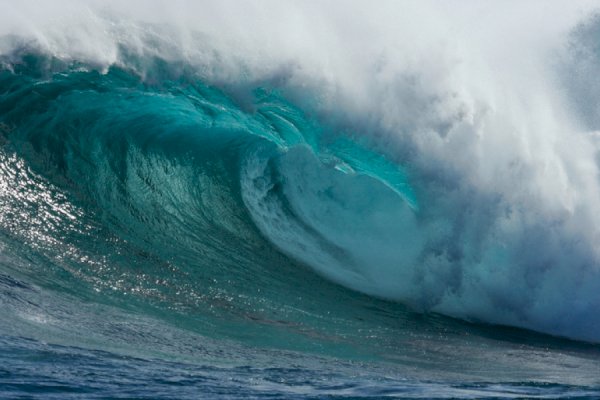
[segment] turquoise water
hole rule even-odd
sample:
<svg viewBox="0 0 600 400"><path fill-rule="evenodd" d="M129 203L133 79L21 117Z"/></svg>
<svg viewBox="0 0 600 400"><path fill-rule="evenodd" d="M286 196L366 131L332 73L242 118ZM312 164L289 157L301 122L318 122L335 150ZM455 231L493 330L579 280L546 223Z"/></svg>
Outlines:
<svg viewBox="0 0 600 400"><path fill-rule="evenodd" d="M396 157L358 132L327 123L310 106L293 104L277 87L259 86L237 90L207 83L193 74L169 74L170 66L157 59L153 79L144 78L126 66L113 66L106 71L32 52L20 55L0 72L0 398L305 398L368 397L443 398L600 396L600 348L596 345L493 324L503 318L451 318L436 312L436 288L429 288L425 274L416 281L402 265L415 257L431 267L415 250L459 260L461 251L438 238L422 245L424 227L439 214L427 175L412 164L409 156ZM414 285L424 287L422 294L396 288ZM448 273L447 288L458 285ZM523 326L535 327L525 314Z"/></svg>

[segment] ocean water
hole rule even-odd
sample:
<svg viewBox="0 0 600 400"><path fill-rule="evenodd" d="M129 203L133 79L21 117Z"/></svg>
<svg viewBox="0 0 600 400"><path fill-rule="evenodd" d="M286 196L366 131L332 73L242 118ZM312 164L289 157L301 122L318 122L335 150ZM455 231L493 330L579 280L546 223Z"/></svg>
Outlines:
<svg viewBox="0 0 600 400"><path fill-rule="evenodd" d="M594 2L505 4L380 2L139 2L61 1L50 4L0 1L0 398L39 399L102 398L591 398L600 397L600 85L600 18Z"/></svg>

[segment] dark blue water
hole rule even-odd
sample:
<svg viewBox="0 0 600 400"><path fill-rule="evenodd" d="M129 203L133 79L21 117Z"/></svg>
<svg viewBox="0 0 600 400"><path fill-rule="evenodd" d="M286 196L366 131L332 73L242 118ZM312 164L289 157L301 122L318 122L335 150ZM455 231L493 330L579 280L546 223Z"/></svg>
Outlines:
<svg viewBox="0 0 600 400"><path fill-rule="evenodd" d="M425 271L436 257L452 270L454 264L471 262L459 244L438 235L424 245L421 240L439 211L427 174L410 164L410 156L393 157L374 142L322 118L311 107L294 105L279 89L265 85L235 90L207 83L194 74L169 72L173 67L157 58L153 79L144 78L126 65L100 71L94 66L27 51L0 69L0 398L376 398L381 397L422 398L586 398L600 396L600 349L597 345L489 323L511 319L518 305L502 304L495 318L452 319L436 312L444 297L424 273L412 278L401 262L417 257ZM564 330L561 322L549 328L543 316L539 331L580 333L581 338L594 336L593 330ZM446 293L459 293L459 284L449 272ZM524 309L520 325L530 327L537 321ZM424 289L419 295L405 288L412 285ZM493 298L510 298L511 291Z"/></svg>

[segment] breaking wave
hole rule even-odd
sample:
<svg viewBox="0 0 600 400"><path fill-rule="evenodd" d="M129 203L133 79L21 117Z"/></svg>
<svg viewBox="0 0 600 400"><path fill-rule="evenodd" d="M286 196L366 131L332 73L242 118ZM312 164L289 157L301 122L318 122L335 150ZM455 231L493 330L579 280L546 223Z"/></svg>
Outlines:
<svg viewBox="0 0 600 400"><path fill-rule="evenodd" d="M599 19L590 18L574 29L574 15L564 15L544 37L556 40L543 46L534 38L513 34L514 47L483 47L486 41L499 44L500 32L477 38L478 24L459 30L444 17L450 10L408 6L394 21L387 15L392 3L367 12L362 25L348 27L336 17L337 7L324 5L320 18L310 24L302 22L314 11L308 4L265 11L232 3L205 8L194 21L170 8L165 18L179 23L158 25L152 12L122 19L129 9L71 2L69 30L58 29L50 9L33 9L28 4L9 7L1 38L0 105L0 222L5 244L17 242L47 260L28 273L67 290L113 293L181 312L208 315L229 312L276 323L275 311L281 305L306 309L299 293L287 296L285 287L298 285L305 294L322 284L307 268L335 283L373 297L400 302L417 311L432 311L466 320L514 326L587 341L600 341L600 182L598 178L597 93L590 77L600 70L595 40ZM227 24L241 31L222 33L215 15L231 15ZM253 31L242 21L245 16L265 23ZM424 27L409 23L417 14L429 23ZM277 37L281 24L289 25L285 37ZM324 291L318 301L335 299Z"/></svg>

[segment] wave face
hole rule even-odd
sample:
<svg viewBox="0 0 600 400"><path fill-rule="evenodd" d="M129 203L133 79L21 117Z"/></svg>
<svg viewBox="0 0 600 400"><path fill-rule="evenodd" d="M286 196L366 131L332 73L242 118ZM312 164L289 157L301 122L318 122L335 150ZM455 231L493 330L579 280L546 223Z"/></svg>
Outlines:
<svg viewBox="0 0 600 400"><path fill-rule="evenodd" d="M389 394L433 395L442 384L449 396L514 394L514 382L527 382L525 393L551 394L535 386L542 381L559 385L548 389L558 396L573 385L597 386L596 346L542 336L512 327L588 342L600 342L600 199L598 127L600 94L589 77L600 71L597 37L600 18L591 15L581 22L579 9L563 13L549 29L544 22L536 34L513 33L514 46L506 50L504 30L473 9L383 4L375 11L353 3L344 12L365 17L357 23L341 22L339 5L276 5L266 9L229 3L167 6L151 2L164 16L127 5L69 2L70 14L26 3L2 6L0 55L0 297L3 303L0 343L14 354L29 346L13 339L23 337L49 343L187 363L199 358L209 365L211 379L222 380L223 370L245 382L248 371L231 370L250 358L269 382L307 370L343 381L356 361L368 364L361 386L343 386L349 395L385 395L368 391L383 374L437 382L429 386L390 386ZM313 385L303 394L330 395L337 391ZM265 372L279 356L281 369L296 365L299 370ZM150 377L161 374L140 361L131 362ZM301 395L301 390L266 385L272 390ZM492 385L482 392L472 393L474 381ZM247 21L272 21L251 30ZM458 381L467 386L448 390L447 382ZM575 376L564 371L573 363L580 368ZM512 16L511 5L493 15ZM75 349L74 357L98 357ZM181 374L193 373L182 363ZM513 351L516 359L499 357ZM410 24L416 17L427 24Z"/></svg>

